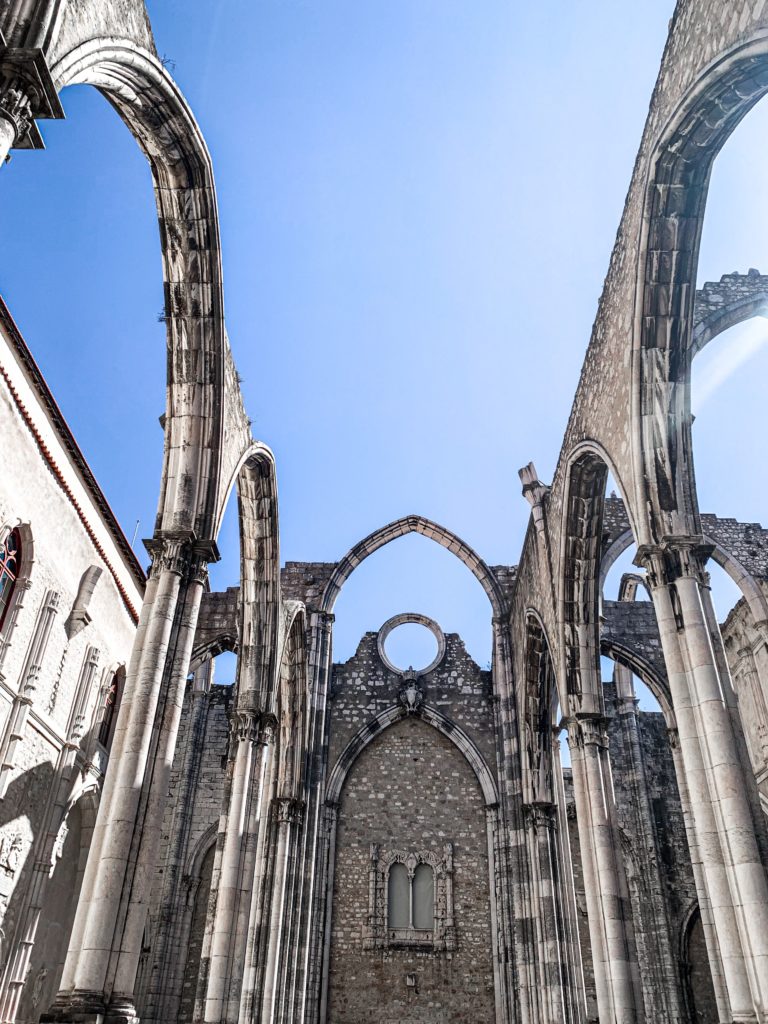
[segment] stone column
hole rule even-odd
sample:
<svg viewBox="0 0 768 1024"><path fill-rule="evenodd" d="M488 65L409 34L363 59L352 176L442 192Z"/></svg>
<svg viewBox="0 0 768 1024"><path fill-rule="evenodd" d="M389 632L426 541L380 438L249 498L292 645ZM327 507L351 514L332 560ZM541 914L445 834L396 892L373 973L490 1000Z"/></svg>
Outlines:
<svg viewBox="0 0 768 1024"><path fill-rule="evenodd" d="M701 853L694 824L690 797L686 775L681 758L679 736L676 724L667 728L675 769L695 886L708 955L710 968L720 1020L727 1021L730 1015L729 1002L717 935L714 925L712 910L705 879Z"/></svg>
<svg viewBox="0 0 768 1024"><path fill-rule="evenodd" d="M268 935L261 1002L260 1024L274 1024L276 1017L277 984L280 968L280 957L286 912L285 897L287 883L290 848L292 834L301 820L302 808L293 798L276 798L276 836L271 890Z"/></svg>
<svg viewBox="0 0 768 1024"><path fill-rule="evenodd" d="M608 755L608 741L605 717L579 714L568 724L577 818L598 1006L601 1024L634 1024L641 1019L642 1004L639 992L639 969L630 946L627 926L628 910L628 890L615 822L615 804Z"/></svg>
<svg viewBox="0 0 768 1024"><path fill-rule="evenodd" d="M555 864L557 869L556 890L558 915L563 938L563 982L565 989L565 1021L569 1024L582 1024L586 1019L586 998L575 889L560 749L561 728L552 729L552 773L557 825L554 837L556 841Z"/></svg>
<svg viewBox="0 0 768 1024"><path fill-rule="evenodd" d="M214 660L208 660L195 671L189 694L183 749L179 751L181 764L171 834L174 838L163 865L163 893L160 917L166 924L159 931L152 950L152 966L145 992L139 993L143 1004L142 1021L160 1024L167 1020L175 1020L178 1012L186 954L184 930L185 916L179 910L186 900L186 887L183 869L188 854L190 827L192 823L192 808L199 779L201 763L205 751L204 742L214 671Z"/></svg>
<svg viewBox="0 0 768 1024"><path fill-rule="evenodd" d="M339 803L326 802L324 812L323 846L325 871L324 884L326 888L324 911L322 918L323 945L318 954L319 967L321 971L321 989L319 1007L319 1021L326 1021L328 1004L331 942L332 942L333 896Z"/></svg>
<svg viewBox="0 0 768 1024"><path fill-rule="evenodd" d="M646 950L647 974L643 979L643 993L647 1017L672 1023L683 1021L683 1008L677 950L673 949L665 886L658 864L656 831L639 731L636 700L632 674L629 669L617 663L614 668L613 680L616 688L616 720L621 732L612 734L624 747L626 775L622 777L630 796L631 820L626 823L627 830L637 841L633 850L638 876L634 909L637 923L635 933L639 955Z"/></svg>
<svg viewBox="0 0 768 1024"><path fill-rule="evenodd" d="M499 1024L517 1021L521 1024L536 1024L537 986L533 928L533 902L530 883L530 861L523 806L521 754L519 740L517 693L513 679L513 661L509 622L506 616L493 618L492 674L494 690L494 717L497 739L497 765L501 791L500 826L497 831L496 865L498 889L497 968L495 979L500 994L497 1003Z"/></svg>
<svg viewBox="0 0 768 1024"><path fill-rule="evenodd" d="M43 1021L124 1022L137 1020L133 1004L133 993L151 884L155 869L182 700L207 561L214 556L215 547L198 548L187 538L165 538L151 542L152 570L126 682L110 767L108 771L59 994Z"/></svg>
<svg viewBox="0 0 768 1024"><path fill-rule="evenodd" d="M709 626L711 596L705 584L704 564L710 551L694 538L670 541L660 548L640 548L637 561L646 565L658 623L679 735L682 765L689 789L693 819L729 998L732 1021L763 1023L768 1017L768 888L755 837L755 827L746 793L747 784L726 701L730 680L721 680Z"/></svg>
<svg viewBox="0 0 768 1024"><path fill-rule="evenodd" d="M237 1024L246 958L257 849L262 840L264 795L269 772L276 723L272 715L262 715L254 709L240 708L233 716L232 742L235 746L213 922L210 946L208 976L203 1021Z"/></svg>
<svg viewBox="0 0 768 1024"><path fill-rule="evenodd" d="M531 878L537 946L539 1010L544 1021L566 1021L563 975L566 953L562 946L557 911L556 870L556 847L557 809L553 803L538 802L526 805L527 825L531 864Z"/></svg>
<svg viewBox="0 0 768 1024"><path fill-rule="evenodd" d="M332 659L332 633L334 617L332 613L313 610L310 616L310 635L308 673L311 681L309 738L306 789L306 804L301 873L302 879L299 895L301 906L298 933L301 937L301 946L297 952L293 1004L294 1018L311 1021L324 1019L320 1008L323 985L324 924L326 912L327 851L323 836L324 796L327 767L325 752L327 732L327 697Z"/></svg>

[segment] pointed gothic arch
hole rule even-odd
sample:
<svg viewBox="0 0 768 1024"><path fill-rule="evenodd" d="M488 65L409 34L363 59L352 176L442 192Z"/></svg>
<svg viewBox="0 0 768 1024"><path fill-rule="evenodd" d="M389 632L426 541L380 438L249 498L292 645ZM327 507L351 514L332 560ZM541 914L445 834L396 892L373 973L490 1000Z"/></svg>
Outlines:
<svg viewBox="0 0 768 1024"><path fill-rule="evenodd" d="M496 807L499 803L499 794L496 781L480 750L468 735L457 725L429 704L422 704L410 713L443 734L458 748L473 770L481 789L486 807ZM390 726L408 716L410 712L401 704L393 705L379 713L354 735L342 752L329 775L325 798L327 804L337 804L348 774L361 752Z"/></svg>
<svg viewBox="0 0 768 1024"><path fill-rule="evenodd" d="M505 596L492 570L477 553L459 537L444 527L419 515L409 515L381 527L356 544L337 564L325 588L320 605L322 611L331 613L342 587L357 567L367 558L376 551L400 537L413 533L417 533L437 543L455 555L473 574L487 595L492 607L494 617L501 618L506 609Z"/></svg>
<svg viewBox="0 0 768 1024"><path fill-rule="evenodd" d="M632 437L635 489L638 510L645 509L637 538L639 544L659 544L665 536L696 536L701 532L693 467L690 398L691 363L697 348L693 338L695 282L701 232L712 164L729 136L752 107L768 92L768 37L761 31L725 52L692 82L663 128L649 161L650 171L642 217L644 223L635 289L635 322L632 369Z"/></svg>

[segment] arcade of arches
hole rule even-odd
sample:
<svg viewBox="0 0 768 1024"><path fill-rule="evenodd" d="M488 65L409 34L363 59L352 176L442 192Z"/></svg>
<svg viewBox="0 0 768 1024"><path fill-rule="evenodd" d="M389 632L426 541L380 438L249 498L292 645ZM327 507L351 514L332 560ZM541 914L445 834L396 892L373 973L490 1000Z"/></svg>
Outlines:
<svg viewBox="0 0 768 1024"><path fill-rule="evenodd" d="M558 467L546 485L531 464L519 471L531 518L517 566L490 566L449 529L414 514L360 540L338 563L280 563L276 468L271 450L251 435L223 320L221 254L211 159L194 117L155 50L143 0L8 0L0 6L0 163L13 148L43 148L38 121L64 115L57 94L70 83L89 84L105 93L147 156L155 183L162 249L169 353L163 478L145 578L4 304L0 303L0 419L6 460L0 503L0 1022L192 1024L464 1024L768 1024L768 529L699 511L693 470L689 376L694 354L733 324L768 313L768 279L752 269L694 288L710 165L742 117L768 90L768 5L749 0L678 0ZM365 634L349 661L333 661L334 605L348 578L368 555L412 532L452 551L486 594L494 646L488 668L475 664L458 635L409 610ZM240 586L214 593L206 575L232 488L237 488L241 552ZM384 650L390 630L409 621L432 631L437 652L429 665L400 669ZM707 572L713 561L731 576L742 596L723 623L715 617ZM616 595L602 592L610 568L630 545L635 558ZM215 658L227 650L238 658L234 684L215 682ZM655 695L658 712L638 710L636 679ZM605 497L610 475L623 495Z"/></svg>

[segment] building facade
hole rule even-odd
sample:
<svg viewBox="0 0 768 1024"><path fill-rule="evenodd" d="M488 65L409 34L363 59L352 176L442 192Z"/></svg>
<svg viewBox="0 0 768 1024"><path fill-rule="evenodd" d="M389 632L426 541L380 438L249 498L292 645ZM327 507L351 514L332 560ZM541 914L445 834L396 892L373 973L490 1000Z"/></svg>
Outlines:
<svg viewBox="0 0 768 1024"><path fill-rule="evenodd" d="M336 563L281 563L274 454L252 435L225 329L219 229L211 158L193 114L157 53L143 0L9 0L0 6L0 164L13 148L41 149L40 121L63 115L57 94L69 84L91 84L106 95L147 156L155 185L164 275L168 368L163 474L146 580L4 306L0 310L0 413L7 470L0 486L0 962L0 1020L78 1024L298 1022L306 1024L491 1022L498 1024L693 1022L768 1024L768 897L766 819L768 764L768 532L699 511L693 466L689 380L695 355L728 326L768 311L768 281L755 269L695 288L698 248L712 162L741 118L768 92L768 7L760 0L678 0L582 372L552 481L544 484L531 463L519 472L531 515L517 566L490 566L455 533L416 514L394 521L360 541ZM385 642L393 620L366 634L349 662L333 661L335 599L357 566L381 547L415 531L458 557L486 594L493 641L489 668L474 665L457 636L406 610L435 634L439 655L417 670L391 664ZM232 488L237 488L241 551L240 586L211 593L207 572ZM715 617L707 566L723 566L743 595L721 628ZM631 545L637 570L623 576L616 600L604 593L610 566ZM224 649L238 654L234 686L217 685L210 661ZM659 702L659 714L637 711L633 678L641 679ZM623 497L605 494L610 473ZM605 680L600 658L616 663Z"/></svg>

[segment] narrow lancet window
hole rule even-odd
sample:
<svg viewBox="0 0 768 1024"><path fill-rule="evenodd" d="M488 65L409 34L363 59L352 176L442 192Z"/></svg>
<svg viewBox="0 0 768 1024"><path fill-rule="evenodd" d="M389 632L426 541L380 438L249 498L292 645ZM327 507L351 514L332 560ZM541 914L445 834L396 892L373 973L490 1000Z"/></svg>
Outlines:
<svg viewBox="0 0 768 1024"><path fill-rule="evenodd" d="M432 867L426 864L419 864L416 868L412 883L412 925L415 929L426 930L432 930L434 926L434 875Z"/></svg>
<svg viewBox="0 0 768 1024"><path fill-rule="evenodd" d="M410 924L410 879L405 865L401 863L395 863L390 867L388 886L388 928L393 929L407 929Z"/></svg>

